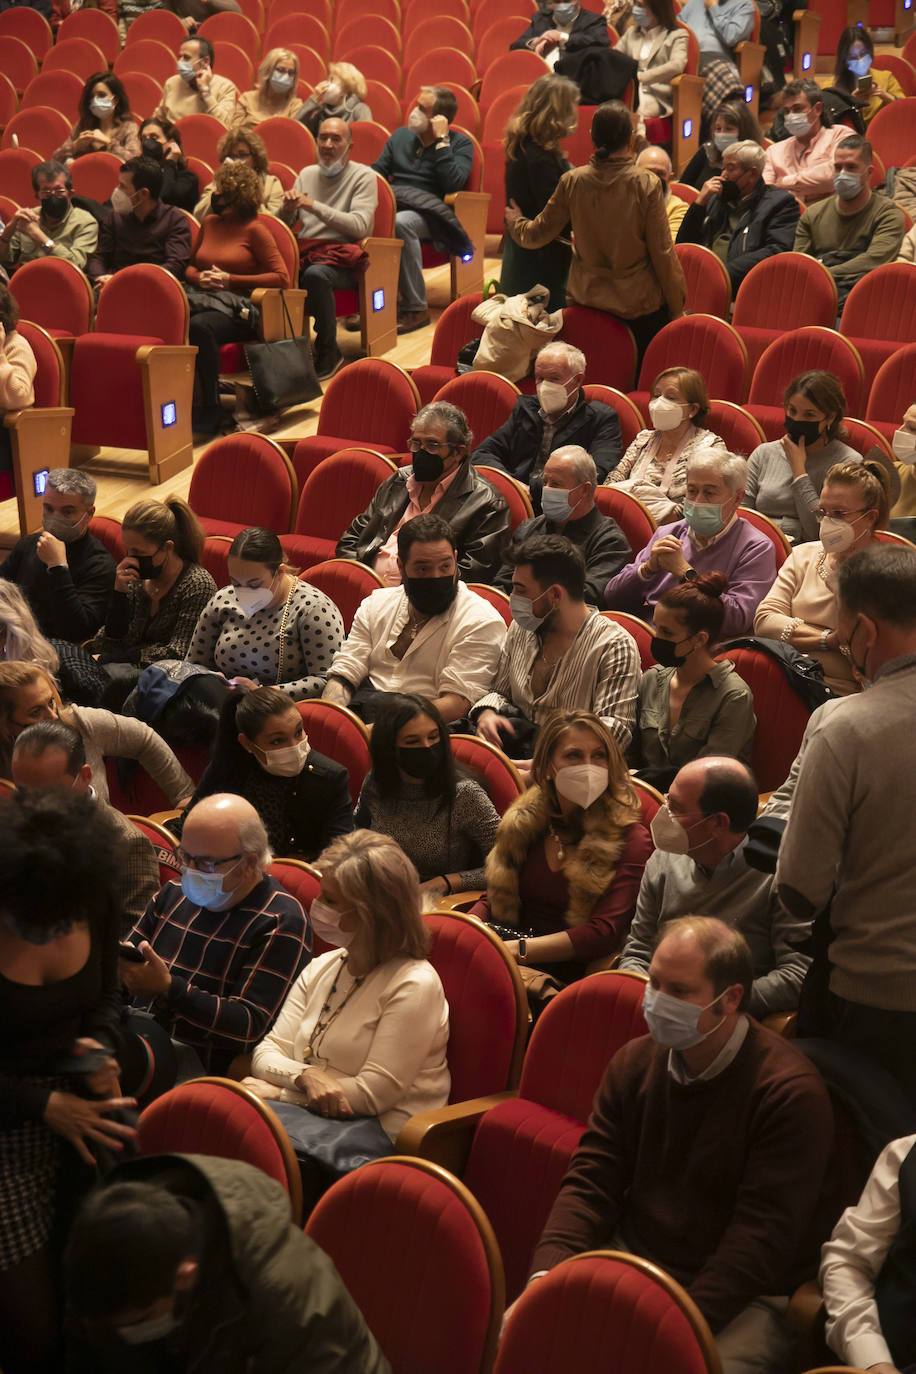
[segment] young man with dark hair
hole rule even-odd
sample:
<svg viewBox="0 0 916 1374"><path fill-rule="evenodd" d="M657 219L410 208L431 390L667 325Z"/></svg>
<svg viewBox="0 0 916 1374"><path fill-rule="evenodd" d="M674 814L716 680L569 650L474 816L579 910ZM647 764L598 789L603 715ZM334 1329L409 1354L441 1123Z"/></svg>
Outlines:
<svg viewBox="0 0 916 1374"><path fill-rule="evenodd" d="M177 72L164 83L161 102L153 116L159 121L166 120L173 124L186 115L206 113L228 126L231 122L238 96L237 88L230 79L215 74L215 53L213 45L207 38L189 35L180 46L177 58Z"/></svg>
<svg viewBox="0 0 916 1374"><path fill-rule="evenodd" d="M844 126L832 127L825 113L821 89L812 78L794 80L786 85L783 92L782 112L788 137L772 143L766 151L763 179L769 185L775 185L810 205L830 194L833 188L833 159L835 148L847 132Z"/></svg>
<svg viewBox="0 0 916 1374"><path fill-rule="evenodd" d="M124 162L120 168L118 185L111 197L112 213L101 225L97 250L89 259L86 271L96 287L103 286L113 274L125 267L140 263L160 264L181 282L191 253L191 237L189 220L185 212L160 200L163 178L162 164L143 156Z"/></svg>

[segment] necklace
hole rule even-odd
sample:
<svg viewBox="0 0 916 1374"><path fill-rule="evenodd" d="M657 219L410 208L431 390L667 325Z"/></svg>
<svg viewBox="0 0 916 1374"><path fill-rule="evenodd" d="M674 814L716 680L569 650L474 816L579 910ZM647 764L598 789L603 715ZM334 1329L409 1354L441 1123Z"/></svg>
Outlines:
<svg viewBox="0 0 916 1374"><path fill-rule="evenodd" d="M293 593L296 583L291 577L289 590L285 602L278 637L278 664L276 681L275 685L282 683L283 679L285 652L285 634Z"/></svg>
<svg viewBox="0 0 916 1374"><path fill-rule="evenodd" d="M347 956L344 955L327 998L322 1007L311 1036L310 1043L305 1046L303 1053L303 1063L309 1063L318 1057L319 1046L331 1025L364 982L364 977L354 978L352 986L343 997L339 1005L332 1011L330 1010L333 997L337 990L339 980L348 963Z"/></svg>
<svg viewBox="0 0 916 1374"><path fill-rule="evenodd" d="M426 616L420 616L417 612L416 617L412 606L408 611L408 620L406 628L408 639L408 645L412 644L420 630L430 617Z"/></svg>
<svg viewBox="0 0 916 1374"><path fill-rule="evenodd" d="M816 565L816 570L819 576L824 583L830 586L830 580L833 576L833 570L826 571L827 560L830 556L826 550L819 556Z"/></svg>

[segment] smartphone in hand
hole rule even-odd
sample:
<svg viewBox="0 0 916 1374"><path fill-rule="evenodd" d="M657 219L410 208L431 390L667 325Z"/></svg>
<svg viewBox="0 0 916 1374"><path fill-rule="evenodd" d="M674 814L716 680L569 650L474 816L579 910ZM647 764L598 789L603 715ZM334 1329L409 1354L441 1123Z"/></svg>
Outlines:
<svg viewBox="0 0 916 1374"><path fill-rule="evenodd" d="M131 944L126 942L119 942L119 958L129 962L138 963L145 962L143 954L138 948Z"/></svg>

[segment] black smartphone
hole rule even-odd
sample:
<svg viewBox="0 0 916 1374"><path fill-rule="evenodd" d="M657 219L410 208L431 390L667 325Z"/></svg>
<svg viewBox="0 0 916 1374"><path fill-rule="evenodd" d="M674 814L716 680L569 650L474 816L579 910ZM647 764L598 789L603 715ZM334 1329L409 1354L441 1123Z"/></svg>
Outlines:
<svg viewBox="0 0 916 1374"><path fill-rule="evenodd" d="M145 962L144 956L140 950L134 945L124 942L119 942L119 957L129 962L138 963Z"/></svg>

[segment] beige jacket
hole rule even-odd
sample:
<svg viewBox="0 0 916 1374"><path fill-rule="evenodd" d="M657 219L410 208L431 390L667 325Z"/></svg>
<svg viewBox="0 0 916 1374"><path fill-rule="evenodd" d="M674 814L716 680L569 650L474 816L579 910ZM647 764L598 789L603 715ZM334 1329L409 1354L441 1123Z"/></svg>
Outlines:
<svg viewBox="0 0 916 1374"><path fill-rule="evenodd" d="M574 244L567 289L567 302L609 312L626 320L650 314L667 304L673 318L682 314L686 298L686 281L673 247L661 185L654 173L636 167L632 156L626 151L601 161L593 154L588 164L565 173L542 213L532 220L520 218L507 231L522 248L541 248L560 235L568 222L572 225Z"/></svg>
<svg viewBox="0 0 916 1374"><path fill-rule="evenodd" d="M204 96L177 74L169 78L164 84L161 102L153 116L158 120L164 119L176 124L182 117L193 114L209 114L227 126L231 123L238 95L237 88L232 81L213 72L208 93Z"/></svg>
<svg viewBox="0 0 916 1374"><path fill-rule="evenodd" d="M0 353L0 414L29 407L34 404L34 392L33 383L37 368L36 361L30 345L18 332L14 331L6 335L5 344Z"/></svg>
<svg viewBox="0 0 916 1374"><path fill-rule="evenodd" d="M508 297L499 293L485 300L472 311L472 321L484 325L484 331L473 365L475 370L488 370L498 373L512 381L517 381L526 376L538 352L560 332L563 322L562 310L550 314L539 301L548 299L548 290L536 285L527 294Z"/></svg>
<svg viewBox="0 0 916 1374"><path fill-rule="evenodd" d="M269 105L265 104L260 90L256 88L240 94L231 121L233 127L238 126L252 127L269 118L281 116L295 118L304 103L296 93L283 102Z"/></svg>
<svg viewBox="0 0 916 1374"><path fill-rule="evenodd" d="M675 28L669 31L657 26L648 31L632 26L622 35L616 49L632 58L638 63L639 111L643 117L658 117L671 115L673 108L672 79L682 74L686 68L688 56L688 36L685 28ZM648 51L643 57L643 48L648 43Z"/></svg>

